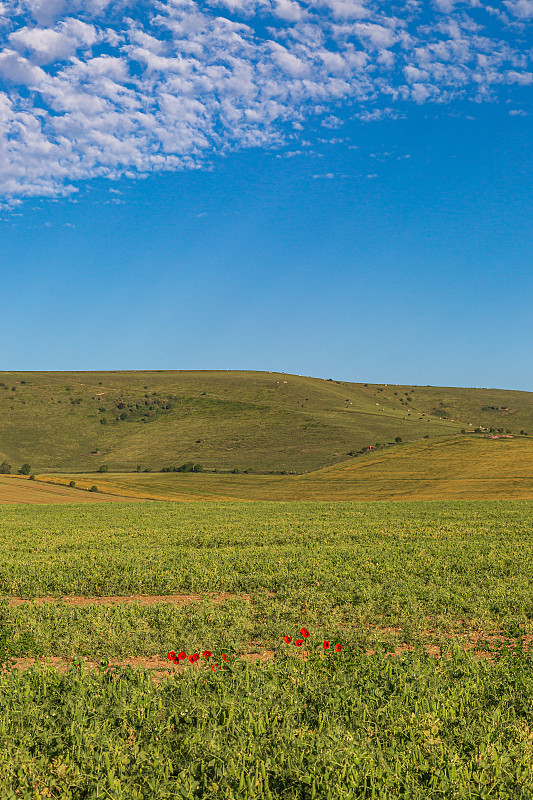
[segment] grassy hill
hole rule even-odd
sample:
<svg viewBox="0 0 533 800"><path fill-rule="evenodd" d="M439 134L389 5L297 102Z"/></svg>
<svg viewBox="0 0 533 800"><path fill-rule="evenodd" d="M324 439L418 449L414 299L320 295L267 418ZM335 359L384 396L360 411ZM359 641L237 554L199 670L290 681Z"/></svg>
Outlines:
<svg viewBox="0 0 533 800"><path fill-rule="evenodd" d="M533 500L533 439L526 438L493 440L485 437L459 435L440 439L403 444L382 452L376 452L304 475L183 474L177 473L74 475L76 487L88 489L96 482L100 491L137 499L192 501L197 500L295 500L312 501L365 500ZM43 481L68 484L71 475L38 476L38 481L28 481L27 486Z"/></svg>
<svg viewBox="0 0 533 800"><path fill-rule="evenodd" d="M27 461L38 472L94 472L103 464L116 471L155 470L189 461L202 463L207 469L306 472L338 463L366 446L385 445L400 436L405 442L450 435L479 426L512 431L533 430L533 394L515 391L364 384L265 372L199 371L138 371L132 372L0 372L0 462L5 460L17 469Z"/></svg>

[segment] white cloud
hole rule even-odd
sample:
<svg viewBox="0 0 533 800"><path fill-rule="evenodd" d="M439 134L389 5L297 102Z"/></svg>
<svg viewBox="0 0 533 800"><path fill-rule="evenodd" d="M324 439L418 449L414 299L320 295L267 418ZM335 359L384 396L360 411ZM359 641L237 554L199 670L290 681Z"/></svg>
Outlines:
<svg viewBox="0 0 533 800"><path fill-rule="evenodd" d="M97 34L93 25L89 25L77 19L69 18L59 24L56 29L35 27L31 28L25 27L15 31L9 35L9 43L19 50L29 52L31 60L42 65L65 60L80 48L91 47L97 40Z"/></svg>
<svg viewBox="0 0 533 800"><path fill-rule="evenodd" d="M300 153L307 118L318 116L325 128L338 128L345 116L338 107L351 108L350 115L364 122L401 116L397 103L451 102L455 97L494 100L498 91L510 98L533 83L532 57L522 34L532 13L533 0L507 0L505 12L489 17L476 12L477 0L434 0L433 13L422 16L422 2L411 0L399 6L368 0L156 0L141 12L138 0L0 0L0 195L15 202L19 196L51 196L75 192L76 182L96 177L143 176L153 171L198 168L214 154L240 148L289 146L284 155Z"/></svg>
<svg viewBox="0 0 533 800"><path fill-rule="evenodd" d="M305 13L299 3L294 0L276 0L274 10L277 16L290 22L295 22L301 20Z"/></svg>
<svg viewBox="0 0 533 800"><path fill-rule="evenodd" d="M508 0L504 4L512 13L520 18L527 19L533 18L533 0Z"/></svg>
<svg viewBox="0 0 533 800"><path fill-rule="evenodd" d="M529 85L533 83L533 73L529 72L523 72L509 71L506 76L509 83L516 83L523 86Z"/></svg>

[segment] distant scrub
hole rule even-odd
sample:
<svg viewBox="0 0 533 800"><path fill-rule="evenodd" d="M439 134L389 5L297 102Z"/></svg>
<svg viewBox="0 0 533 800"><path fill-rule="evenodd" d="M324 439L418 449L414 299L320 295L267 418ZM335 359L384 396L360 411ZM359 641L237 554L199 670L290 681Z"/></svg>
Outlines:
<svg viewBox="0 0 533 800"><path fill-rule="evenodd" d="M162 473L176 472L181 473L197 473L204 472L204 468L203 465L199 463L195 464L191 460L178 467L174 466L167 467L163 467L161 470Z"/></svg>

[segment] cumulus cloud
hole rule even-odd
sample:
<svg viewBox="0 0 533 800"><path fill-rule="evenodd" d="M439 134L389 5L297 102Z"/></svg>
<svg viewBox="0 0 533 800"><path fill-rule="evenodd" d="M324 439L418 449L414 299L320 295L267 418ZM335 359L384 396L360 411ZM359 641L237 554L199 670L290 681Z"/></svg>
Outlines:
<svg viewBox="0 0 533 800"><path fill-rule="evenodd" d="M508 0L504 4L509 10L510 12L518 17L525 19L529 19L533 18L533 0Z"/></svg>
<svg viewBox="0 0 533 800"><path fill-rule="evenodd" d="M405 103L450 102L455 98L494 99L494 92L522 92L533 83L532 57L522 34L533 14L533 0L506 0L506 13L488 15L478 0L433 0L433 15L423 14L420 0L409 0L397 5L378 0L156 0L148 5L136 0L0 0L0 195L14 202L22 196L50 196L73 193L78 182L95 177L139 177L155 171L200 168L213 154L246 147L270 148L299 141L311 116L318 116L324 129L342 125L339 104L350 108L349 115L365 122L405 115Z"/></svg>

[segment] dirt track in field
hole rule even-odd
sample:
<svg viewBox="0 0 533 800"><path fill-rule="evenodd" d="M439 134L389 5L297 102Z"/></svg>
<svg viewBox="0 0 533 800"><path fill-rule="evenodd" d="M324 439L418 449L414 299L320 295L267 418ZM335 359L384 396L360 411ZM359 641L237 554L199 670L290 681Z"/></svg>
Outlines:
<svg viewBox="0 0 533 800"><path fill-rule="evenodd" d="M239 598L249 603L251 599L249 594L237 594L226 592L220 593L209 593L205 595L193 594L185 594L158 596L151 595L113 596L102 596L88 597L84 596L42 597L27 599L15 597L8 597L8 606L14 607L26 604L33 604L42 605L48 603L60 603L71 606L102 605L109 606L133 603L148 606L165 603L179 607L202 601L206 599L218 605L228 599Z"/></svg>
<svg viewBox="0 0 533 800"><path fill-rule="evenodd" d="M97 604L108 606L136 603L147 606L165 603L180 607L207 600L215 604L220 604L230 599L238 598L247 603L251 602L251 595L226 592L219 593L162 595L101 596L89 597L85 596L41 597L28 599L16 597L7 597L8 607L19 607L25 604L37 604L56 603L77 607ZM490 631L471 630L466 632L449 632L444 637L448 641L453 641L463 649L472 652L476 657L494 661L494 650L504 648L514 649L518 642L517 637L507 636L496 630ZM201 659L193 666L186 661L175 666L158 654L148 657L132 656L110 660L109 667L130 667L150 670L156 680L167 674L180 673L185 669L205 668L205 663ZM72 657L54 657L20 658L15 660L15 669L23 672L38 663L56 669L63 674L72 662ZM437 658L443 656L443 636L439 636L440 644L435 644L435 629L429 628L421 633L423 651ZM274 651L269 650L257 651L251 642L251 649L239 656L254 662L260 660L265 663L274 657ZM367 628L385 636L401 637L403 628L368 623ZM94 670L99 666L101 658L82 658L86 670ZM414 650L414 645L400 643L395 646L392 655ZM522 641L526 652L533 648L533 634L522 635ZM376 648L364 650L369 655L376 652ZM305 659L305 653L299 653ZM469 620L462 620L465 625Z"/></svg>
<svg viewBox="0 0 533 800"><path fill-rule="evenodd" d="M186 669L205 669L208 665L201 659L194 664L190 664L187 660L177 665L172 665L168 659L159 656L145 657L137 657L131 656L118 659L110 659L109 668L119 668L130 667L134 669L145 669L151 671L155 680L161 679L165 675L180 674ZM15 660L15 670L24 672L38 664L56 669L60 673L65 673L72 663L72 658L60 657L42 657L38 658L20 658ZM504 642L511 648L517 641L507 637L488 637L482 634L475 634L467 640L462 639L458 642L464 650L471 651L476 658L485 659L491 662L495 661L493 652L476 648L476 644L479 639L493 639L495 645ZM259 661L263 663L273 660L274 651L265 650L260 652L248 652L238 656L253 663ZM424 652L436 658L447 657L440 646L428 644L423 646ZM82 658L84 671L94 671L100 664L102 660L86 658ZM414 646L404 644L396 647L393 652L387 655L396 655L414 650ZM217 666L223 663L215 656L208 662ZM524 643L531 647L533 636L524 637ZM367 649L364 654L371 655L375 653L376 649Z"/></svg>

